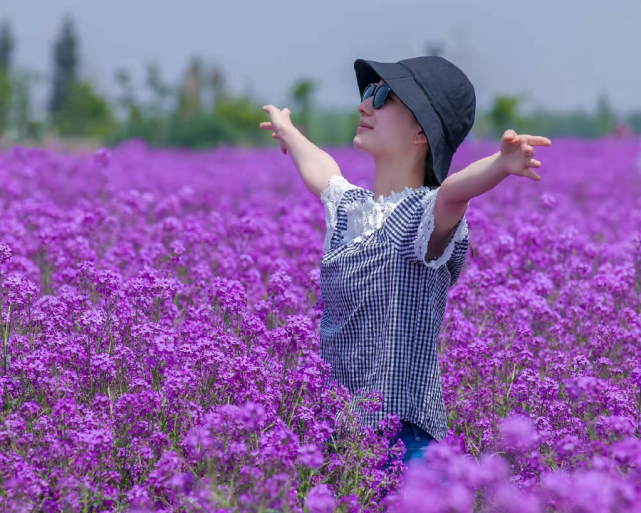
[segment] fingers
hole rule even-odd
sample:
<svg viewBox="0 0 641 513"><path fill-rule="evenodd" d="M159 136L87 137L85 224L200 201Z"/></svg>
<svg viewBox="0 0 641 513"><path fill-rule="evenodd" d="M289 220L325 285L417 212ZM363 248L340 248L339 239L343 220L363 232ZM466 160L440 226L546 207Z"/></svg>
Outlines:
<svg viewBox="0 0 641 513"><path fill-rule="evenodd" d="M549 146L552 144L550 139L541 136L523 135L524 140L527 144L532 145L545 146Z"/></svg>
<svg viewBox="0 0 641 513"><path fill-rule="evenodd" d="M274 119L274 115L281 113L289 118L290 114L290 110L287 108L280 110L274 106L270 104L262 107L264 111L269 113L270 117L270 121ZM272 121L268 122L260 122L260 128L266 130L275 130L275 124ZM287 147L281 142L281 150L284 155L287 155L288 153ZM274 139L279 139L278 135L275 132L270 135Z"/></svg>
<svg viewBox="0 0 641 513"><path fill-rule="evenodd" d="M291 112L289 108L285 108L281 110L270 104L271 105L263 106L263 110L271 115L274 112L279 112L285 114L289 116Z"/></svg>
<svg viewBox="0 0 641 513"><path fill-rule="evenodd" d="M526 143L533 146L550 146L552 143L550 139L542 136L535 136L527 134L517 135L515 131L510 129L504 132L503 138L506 140L513 140L517 138Z"/></svg>
<svg viewBox="0 0 641 513"><path fill-rule="evenodd" d="M531 170L530 170L528 174L526 175L530 178L536 181L540 181L541 179L541 177L535 172Z"/></svg>

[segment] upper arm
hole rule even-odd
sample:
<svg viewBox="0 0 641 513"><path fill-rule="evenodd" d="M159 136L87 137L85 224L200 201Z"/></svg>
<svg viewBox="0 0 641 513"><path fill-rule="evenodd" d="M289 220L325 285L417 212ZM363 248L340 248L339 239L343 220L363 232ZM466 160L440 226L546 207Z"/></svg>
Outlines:
<svg viewBox="0 0 641 513"><path fill-rule="evenodd" d="M332 177L340 177L346 181L343 176L339 169L338 172L324 175L320 176L315 184L314 190L314 194L324 203L323 198L324 193L326 197L331 183Z"/></svg>
<svg viewBox="0 0 641 513"><path fill-rule="evenodd" d="M344 192L358 187L349 182L341 175L336 174L329 177L327 187L321 191L320 199L324 206L327 231L324 241L323 250L325 253L332 248L332 243L337 244L334 236L338 231L339 208L343 202Z"/></svg>
<svg viewBox="0 0 641 513"><path fill-rule="evenodd" d="M433 211L434 221L434 228L430 235L428 240L426 253L424 255L425 260L435 259L443 254L455 231L466 212L469 205L469 201L456 203L447 202L437 195Z"/></svg>
<svg viewBox="0 0 641 513"><path fill-rule="evenodd" d="M313 181L310 180L307 184L308 189L316 196L322 199L321 196L324 191L328 188L330 179L334 176L339 176L344 178L340 169L336 163L333 160L333 165L323 167L323 172L314 174Z"/></svg>
<svg viewBox="0 0 641 513"><path fill-rule="evenodd" d="M439 188L426 194L418 211L419 219L416 235L413 239L412 259L419 262L428 267L437 269L445 266L450 274L450 286L456 282L465 263L469 243L467 222L465 215L469 202L454 204L443 201L438 202L438 194Z"/></svg>

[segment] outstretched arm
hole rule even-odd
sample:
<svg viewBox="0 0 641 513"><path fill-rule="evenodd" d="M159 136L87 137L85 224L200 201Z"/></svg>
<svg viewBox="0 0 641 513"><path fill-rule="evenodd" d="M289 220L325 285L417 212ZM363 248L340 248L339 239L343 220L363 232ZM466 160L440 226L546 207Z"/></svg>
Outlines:
<svg viewBox="0 0 641 513"><path fill-rule="evenodd" d="M542 164L533 158L535 152L533 146L551 146L551 141L545 137L526 135L519 135L512 130L507 130L503 135L500 145L500 151L490 156L475 162L459 172L449 176L443 181L437 199L444 203L467 203L471 198L479 196L493 188L510 174L526 177L538 181L542 178L530 168L539 168Z"/></svg>
<svg viewBox="0 0 641 513"><path fill-rule="evenodd" d="M319 197L322 191L328 187L329 178L333 175L342 175L339 167L335 160L326 152L322 150L306 138L291 122L289 109L280 110L272 105L262 107L270 115L270 122L259 123L261 130L273 130L272 138L279 140L283 154L289 153L303 180L308 190Z"/></svg>
<svg viewBox="0 0 641 513"><path fill-rule="evenodd" d="M512 130L507 130L502 137L499 152L471 164L459 172L449 176L443 181L437 195L434 211L434 229L430 237L425 259L433 258L442 254L456 225L468 208L470 199L479 196L493 188L511 174L528 177L538 182L542 178L530 168L539 168L542 164L534 158L534 146L551 146L551 141L545 137L517 134Z"/></svg>

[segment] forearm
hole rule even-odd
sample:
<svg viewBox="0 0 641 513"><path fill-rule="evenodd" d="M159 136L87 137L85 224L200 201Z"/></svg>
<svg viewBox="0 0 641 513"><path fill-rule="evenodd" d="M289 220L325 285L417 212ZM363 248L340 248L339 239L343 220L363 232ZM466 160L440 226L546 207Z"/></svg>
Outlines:
<svg viewBox="0 0 641 513"><path fill-rule="evenodd" d="M329 175L336 174L341 174L337 163L331 156L310 141L297 129L293 128L283 135L283 140L294 163L299 171L306 186L312 193L319 195L322 190L327 187L327 180Z"/></svg>
<svg viewBox="0 0 641 513"><path fill-rule="evenodd" d="M471 164L462 170L449 176L442 182L438 197L446 197L447 201L453 203L466 202L472 198L479 196L493 188L510 174L503 166L500 157L500 152L477 161Z"/></svg>

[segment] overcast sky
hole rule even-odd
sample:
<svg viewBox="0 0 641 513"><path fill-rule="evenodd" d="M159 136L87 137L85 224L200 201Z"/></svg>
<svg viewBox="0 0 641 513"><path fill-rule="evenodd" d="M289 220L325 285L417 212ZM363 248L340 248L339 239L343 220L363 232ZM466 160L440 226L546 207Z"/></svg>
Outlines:
<svg viewBox="0 0 641 513"><path fill-rule="evenodd" d="M114 70L121 65L130 69L138 86L143 84L145 62L157 61L166 80L178 81L192 54L223 66L230 87L239 92L260 92L260 98L281 108L288 106L287 91L294 81L303 76L315 78L321 82L314 100L323 107L356 107L359 101L353 63L357 58L391 62L424 54L427 41L441 41L444 45L443 55L464 70L476 88L478 109L485 109L496 92L528 92L530 98L524 110L537 106L566 110L577 108L593 110L598 92L606 92L615 110L622 112L641 108L641 0L542 0L530 2L513 0L206 0L0 0L0 17L11 20L17 40L15 64L49 74L51 43L57 35L64 12L73 14L81 41L82 71L108 94L115 93Z"/></svg>

